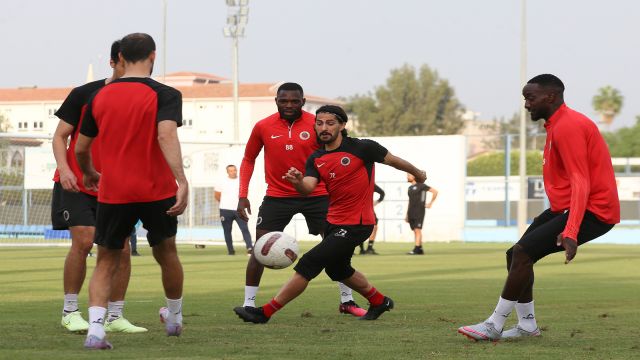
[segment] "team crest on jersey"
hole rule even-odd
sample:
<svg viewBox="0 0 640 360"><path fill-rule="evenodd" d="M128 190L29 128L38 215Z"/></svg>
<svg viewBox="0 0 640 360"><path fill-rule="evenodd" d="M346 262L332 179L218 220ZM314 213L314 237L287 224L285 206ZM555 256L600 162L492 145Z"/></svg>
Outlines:
<svg viewBox="0 0 640 360"><path fill-rule="evenodd" d="M64 210L63 213L63 217L65 221L69 221L70 217L70 214L68 210Z"/></svg>
<svg viewBox="0 0 640 360"><path fill-rule="evenodd" d="M263 219L261 218L263 217L259 216L257 218L256 225L260 225L261 224Z"/></svg>
<svg viewBox="0 0 640 360"><path fill-rule="evenodd" d="M308 140L310 137L310 133L308 131L304 131L300 133L299 136L301 140Z"/></svg>
<svg viewBox="0 0 640 360"><path fill-rule="evenodd" d="M349 165L351 161L349 157L346 156L341 159L341 165L346 166L348 166Z"/></svg>

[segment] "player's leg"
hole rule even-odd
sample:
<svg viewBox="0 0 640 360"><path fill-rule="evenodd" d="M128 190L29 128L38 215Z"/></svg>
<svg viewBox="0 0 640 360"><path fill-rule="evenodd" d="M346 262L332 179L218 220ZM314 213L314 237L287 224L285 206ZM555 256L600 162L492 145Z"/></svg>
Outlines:
<svg viewBox="0 0 640 360"><path fill-rule="evenodd" d="M423 255L424 253L422 246L422 220L417 217L410 217L409 220L410 227L414 233L414 249L407 254L411 255Z"/></svg>
<svg viewBox="0 0 640 360"><path fill-rule="evenodd" d="M283 231L287 224L289 223L296 212L297 203L297 199L277 198L265 196L259 209L256 227L256 241L266 234L273 231ZM246 273L244 299L243 307L255 307L255 302L261 278L264 271L264 266L258 262L252 252L247 264Z"/></svg>
<svg viewBox="0 0 640 360"><path fill-rule="evenodd" d="M228 252L229 255L235 255L235 251L233 246L232 233L232 227L233 221L235 217L235 211L231 210L224 209L220 209L220 217L223 229L224 237Z"/></svg>
<svg viewBox="0 0 640 360"><path fill-rule="evenodd" d="M364 275L354 269L351 265L352 248L363 242L370 236L373 226L348 226L346 227L333 227L330 231L329 241L335 241L331 245L331 258L327 261L327 265L325 271L329 277L333 280L342 282L360 294L368 300L370 304L369 310L359 314L360 319L375 320L384 312L393 308L393 301L379 292L376 288L371 285Z"/></svg>
<svg viewBox="0 0 640 360"><path fill-rule="evenodd" d="M378 255L374 248L374 243L376 238L378 227L378 219L376 215L375 217L375 224L372 231L371 235L369 236L367 249L366 250L366 254L374 255ZM360 245L361 249L362 249L364 243Z"/></svg>
<svg viewBox="0 0 640 360"><path fill-rule="evenodd" d="M239 227L243 236L243 240L244 240L247 251L247 254L250 255L252 250L253 246L252 240L250 232L248 228L248 222L240 218L236 211L233 215Z"/></svg>
<svg viewBox="0 0 640 360"><path fill-rule="evenodd" d="M132 256L140 256L140 255L137 250L137 229L138 228L134 227L130 235L130 241L129 239L130 247L130 251Z"/></svg>
<svg viewBox="0 0 640 360"><path fill-rule="evenodd" d="M184 276L183 269L178 254L176 245L177 223L177 218L166 214L166 210L175 204L176 198L172 197L167 199L146 203L139 204L135 212L140 218L144 228L147 229L147 239L151 247L154 258L160 266L162 283L165 294L167 306L160 309L160 319L165 325L166 335L171 336L179 336L182 331L182 313Z"/></svg>
<svg viewBox="0 0 640 360"><path fill-rule="evenodd" d="M94 242L98 245L98 253L95 268L89 286L89 328L85 342L85 347L93 349L98 348L112 348L106 340L104 324L107 316L107 308L113 287L114 279L117 273L123 249L133 226L137 220L131 213L131 206L127 204L118 205L98 203L96 214L96 234Z"/></svg>
<svg viewBox="0 0 640 360"><path fill-rule="evenodd" d="M130 240L128 237L124 243L124 247L121 254L117 272L113 275L111 295L108 305L107 317L105 323L105 330L108 332L113 332L136 333L147 332L146 328L133 325L132 323L123 316L123 311L125 303L125 296L128 288L131 272L131 253Z"/></svg>

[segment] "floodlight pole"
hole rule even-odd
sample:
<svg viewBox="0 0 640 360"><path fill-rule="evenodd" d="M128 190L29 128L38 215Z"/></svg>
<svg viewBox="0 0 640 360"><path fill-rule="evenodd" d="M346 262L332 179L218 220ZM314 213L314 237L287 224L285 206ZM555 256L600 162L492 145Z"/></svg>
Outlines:
<svg viewBox="0 0 640 360"><path fill-rule="evenodd" d="M232 70L233 72L232 78L233 76L233 102L234 124L234 136L233 141L238 143L239 139L239 90L238 92L239 85L239 63L238 38L237 33L233 38L233 66Z"/></svg>
<svg viewBox="0 0 640 360"><path fill-rule="evenodd" d="M525 232L527 225L527 195L526 160L526 122L527 118L523 101L521 101L520 113L519 162L520 196L519 195L517 218L519 236ZM521 0L521 53L520 72L521 88L524 86L527 80L526 70L527 66L527 53L526 20L526 0Z"/></svg>
<svg viewBox="0 0 640 360"><path fill-rule="evenodd" d="M234 128L233 141L239 143L239 54L239 37L244 37L244 32L248 19L248 0L225 0L229 12L227 16L227 25L224 29L224 36L232 39L232 78L233 88L232 92L233 104L233 114Z"/></svg>
<svg viewBox="0 0 640 360"><path fill-rule="evenodd" d="M166 38L167 32L167 0L163 0L163 52L162 57L163 55L162 81L164 83L165 83L166 75L167 43L167 36Z"/></svg>

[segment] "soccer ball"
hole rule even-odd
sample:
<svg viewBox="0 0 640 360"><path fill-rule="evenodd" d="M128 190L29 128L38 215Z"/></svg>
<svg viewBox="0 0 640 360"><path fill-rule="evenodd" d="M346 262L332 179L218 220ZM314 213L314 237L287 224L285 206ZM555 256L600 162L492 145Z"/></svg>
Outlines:
<svg viewBox="0 0 640 360"><path fill-rule="evenodd" d="M299 249L296 239L286 233L277 231L273 232L269 232L258 239L255 244L253 250L254 255L258 262L259 262L266 267L273 269L282 269L288 267L296 261Z"/></svg>

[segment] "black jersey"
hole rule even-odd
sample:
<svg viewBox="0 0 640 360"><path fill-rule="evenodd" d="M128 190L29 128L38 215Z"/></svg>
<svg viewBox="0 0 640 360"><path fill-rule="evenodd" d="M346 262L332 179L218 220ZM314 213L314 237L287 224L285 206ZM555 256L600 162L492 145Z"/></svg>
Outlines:
<svg viewBox="0 0 640 360"><path fill-rule="evenodd" d="M427 192L432 188L424 183L417 183L410 186L408 190L409 203L408 208L408 214L419 214L424 213L425 209L425 204L427 197Z"/></svg>

